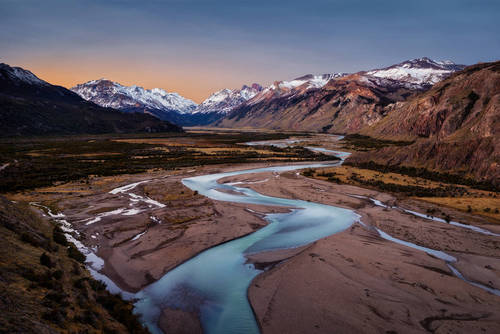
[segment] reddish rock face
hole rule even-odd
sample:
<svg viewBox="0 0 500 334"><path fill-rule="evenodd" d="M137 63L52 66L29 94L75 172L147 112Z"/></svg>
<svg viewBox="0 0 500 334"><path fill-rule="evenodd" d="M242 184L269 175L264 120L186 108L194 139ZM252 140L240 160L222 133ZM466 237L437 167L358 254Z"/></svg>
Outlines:
<svg viewBox="0 0 500 334"><path fill-rule="evenodd" d="M217 123L218 126L227 127L250 127L312 131L335 133L356 133L364 127L375 124L383 118L384 108L389 104L401 101L416 92L393 80L384 80L384 84L380 84L380 79L357 74L337 78L333 78L324 86L320 88L311 88L307 83L293 88L281 87L279 81L273 85L277 88L273 90L265 90L260 94L232 111L226 118Z"/></svg>
<svg viewBox="0 0 500 334"><path fill-rule="evenodd" d="M438 170L463 172L480 179L490 180L496 184L500 184L500 61L467 67L466 69L437 84L430 90L404 102L388 106L386 117L373 127L367 127L362 130L363 134L386 139L412 139L417 141L413 144L403 148L385 148L379 151L362 154L354 154L352 161L365 161L372 160L380 162L386 161L392 164L401 164L425 167Z"/></svg>
<svg viewBox="0 0 500 334"><path fill-rule="evenodd" d="M336 133L355 133L367 126L372 126L383 118L387 106L406 99L416 93L427 90L435 83L447 77L454 72L463 69L465 65L458 65L449 61L437 62L426 57L407 61L384 68L353 74L340 73L317 75L308 75L289 81L277 81L264 89L253 98L233 109L228 116L214 124L218 126L229 127L252 127L274 129L313 131Z"/></svg>

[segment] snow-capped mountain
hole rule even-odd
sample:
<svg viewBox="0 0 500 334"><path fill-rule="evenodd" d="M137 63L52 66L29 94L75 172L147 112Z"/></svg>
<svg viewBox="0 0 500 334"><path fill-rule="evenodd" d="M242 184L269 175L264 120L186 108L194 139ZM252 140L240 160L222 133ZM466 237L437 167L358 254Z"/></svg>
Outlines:
<svg viewBox="0 0 500 334"><path fill-rule="evenodd" d="M267 99L287 96L291 97L297 94L302 94L307 91L313 89L319 89L325 86L330 80L343 77L349 74L346 73L334 73L330 74L314 75L310 74L288 81L277 81L262 90L246 103L249 105L255 104Z"/></svg>
<svg viewBox="0 0 500 334"><path fill-rule="evenodd" d="M30 71L19 67L12 67L4 63L0 63L0 79L8 79L15 84L23 83L33 85L41 85L46 86L50 84L40 79Z"/></svg>
<svg viewBox="0 0 500 334"><path fill-rule="evenodd" d="M289 81L282 81L275 83L268 88L272 89L294 89L303 86L307 89L320 88L326 85L331 79L335 78L339 78L348 74L346 73L332 73L334 74L329 74L315 75L309 74L293 80Z"/></svg>
<svg viewBox="0 0 500 334"><path fill-rule="evenodd" d="M214 93L204 101L195 109L194 113L200 113L204 114L211 113L225 114L245 102L252 98L262 90L262 87L258 84L255 83L250 86L245 85L239 90L223 89Z"/></svg>
<svg viewBox="0 0 500 334"><path fill-rule="evenodd" d="M437 62L425 57L407 61L389 67L350 74L309 75L289 81L278 81L267 87L251 99L235 108L214 125L222 127L247 127L328 132L335 133L354 133L381 120L385 113L385 108L431 88L433 84L466 67L449 61Z"/></svg>
<svg viewBox="0 0 500 334"><path fill-rule="evenodd" d="M388 79L397 81L403 84L415 85L427 88L446 78L454 72L461 70L466 67L463 65L458 65L451 61L435 61L426 57L408 60L401 63L380 69L377 69L366 72L366 75L384 79Z"/></svg>
<svg viewBox="0 0 500 334"><path fill-rule="evenodd" d="M75 86L70 89L83 98L104 107L109 107L120 110L131 111L135 111L132 109L140 109L146 112L155 113L152 111L174 111L181 114L190 113L196 108L197 104L191 100L185 98L176 93L168 93L162 89L157 88L147 89L137 86L124 86L118 83L104 79L99 79Z"/></svg>

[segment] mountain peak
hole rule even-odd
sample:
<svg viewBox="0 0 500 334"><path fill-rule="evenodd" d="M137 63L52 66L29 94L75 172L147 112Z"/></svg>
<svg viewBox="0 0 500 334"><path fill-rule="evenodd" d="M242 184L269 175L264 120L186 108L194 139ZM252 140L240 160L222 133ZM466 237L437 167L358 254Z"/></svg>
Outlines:
<svg viewBox="0 0 500 334"><path fill-rule="evenodd" d="M17 85L21 82L25 84L34 85L41 85L45 86L49 84L48 83L40 79L30 71L19 67L13 67L9 65L4 63L0 63L0 77L4 76L12 81Z"/></svg>
<svg viewBox="0 0 500 334"><path fill-rule="evenodd" d="M444 79L456 71L462 70L466 65L458 65L449 60L441 61L435 61L427 57L423 57L404 61L398 64L392 65L388 67L373 70L366 72L367 75L378 78L395 80L403 84L414 85L424 87L428 87Z"/></svg>
<svg viewBox="0 0 500 334"><path fill-rule="evenodd" d="M261 85L254 83L250 86L244 84L240 90L223 89L214 93L196 108L195 113L212 113L225 114L240 105L249 100L259 93L263 89Z"/></svg>

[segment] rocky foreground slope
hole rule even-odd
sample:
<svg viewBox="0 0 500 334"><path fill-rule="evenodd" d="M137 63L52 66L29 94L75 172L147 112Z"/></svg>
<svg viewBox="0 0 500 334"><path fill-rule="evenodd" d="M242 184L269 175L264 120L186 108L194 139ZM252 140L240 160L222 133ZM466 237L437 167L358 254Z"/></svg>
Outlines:
<svg viewBox="0 0 500 334"><path fill-rule="evenodd" d="M161 121L149 115L139 114L126 114L110 108L103 108L91 102L87 102L76 94L63 87L52 85L40 79L29 71L18 67L12 67L6 64L0 64L0 136L11 136L61 134L138 132L177 132L182 130L178 127L168 122Z"/></svg>
<svg viewBox="0 0 500 334"><path fill-rule="evenodd" d="M132 305L107 292L104 285L91 277L82 262L86 258L73 246L69 246L61 230L44 219L39 218L26 204L14 204L0 195L0 276L0 333L34 333L38 334L59 333L147 333L132 312Z"/></svg>
<svg viewBox="0 0 500 334"><path fill-rule="evenodd" d="M433 86L430 90L412 98L405 102L392 104L386 108L387 116L372 127L365 127L361 132L367 135L384 139L415 140L413 144L403 147L387 147L375 152L358 153L349 158L352 163L361 163L371 161L383 164L396 165L406 165L459 173L479 179L488 180L499 186L500 179L500 61L491 63L487 63L470 66Z"/></svg>

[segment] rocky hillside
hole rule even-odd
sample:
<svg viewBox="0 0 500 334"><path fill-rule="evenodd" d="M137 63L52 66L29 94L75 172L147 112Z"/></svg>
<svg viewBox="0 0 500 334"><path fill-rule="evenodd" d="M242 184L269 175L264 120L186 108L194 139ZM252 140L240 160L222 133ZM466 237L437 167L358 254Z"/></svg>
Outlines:
<svg viewBox="0 0 500 334"><path fill-rule="evenodd" d="M436 82L463 68L463 65L456 65L451 62L436 62L426 58L421 58L403 62L386 68L348 75L344 73L330 74L317 76L309 75L291 81L277 82L263 90L251 99L234 109L223 119L215 123L216 126L227 127L252 127L274 129L286 129L329 132L334 133L356 133L366 126L374 125L384 117L386 107L397 102L400 102L417 93L428 89Z"/></svg>
<svg viewBox="0 0 500 334"><path fill-rule="evenodd" d="M0 333L51 333L147 333L132 312L132 305L109 293L104 289L104 285L92 278L82 263L84 256L73 246L69 246L61 230L46 220L41 218L26 205L13 203L5 198L0 196L0 273Z"/></svg>
<svg viewBox="0 0 500 334"><path fill-rule="evenodd" d="M62 87L52 85L40 79L30 72L21 68L0 64L0 136L38 135L57 134L102 133L137 132L161 132L182 131L179 127L167 122L163 122L149 115L135 114L126 114L110 108L102 108L93 103L85 101L76 94Z"/></svg>
<svg viewBox="0 0 500 334"><path fill-rule="evenodd" d="M401 148L385 148L375 152L359 153L351 157L349 161L358 163L373 161L379 163L397 165L401 164L470 175L477 179L489 180L499 185L500 179L500 61L470 66L433 86L430 90L412 98L405 102L392 104L386 108L387 116L373 127L366 127L361 132L366 135L383 139L414 140L412 145Z"/></svg>
<svg viewBox="0 0 500 334"><path fill-rule="evenodd" d="M398 82L388 79L366 77L359 74L354 74L331 79L318 88L307 83L291 88L277 84L265 90L252 99L229 113L227 117L216 123L217 126L226 127L251 127L273 129L283 129L337 133L355 133L365 126L373 124L382 119L384 107L397 101L402 101L414 92Z"/></svg>

